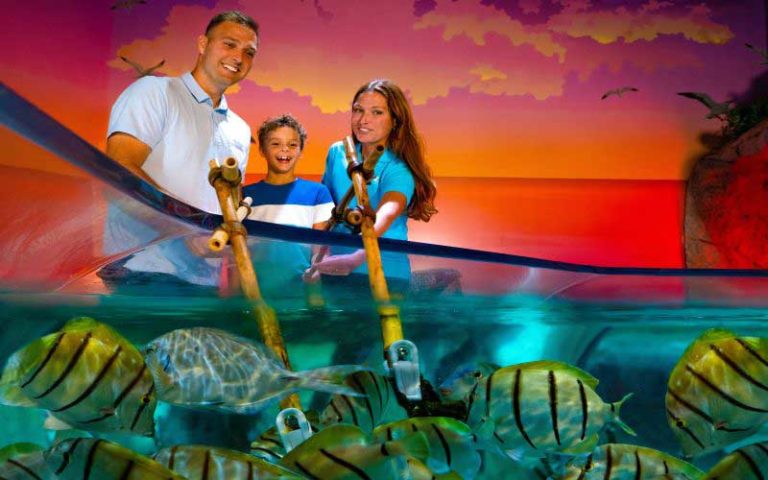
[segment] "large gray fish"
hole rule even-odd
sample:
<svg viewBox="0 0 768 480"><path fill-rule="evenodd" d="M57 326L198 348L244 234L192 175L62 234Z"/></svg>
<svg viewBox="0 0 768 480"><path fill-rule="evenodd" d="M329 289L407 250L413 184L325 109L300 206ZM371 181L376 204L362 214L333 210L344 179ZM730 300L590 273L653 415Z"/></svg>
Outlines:
<svg viewBox="0 0 768 480"><path fill-rule="evenodd" d="M476 477L481 465L481 459L477 449L476 437L467 425L453 418L441 417L415 417L381 425L374 430L373 438L378 441L388 441L405 438L421 432L426 435L431 450L426 462L427 467L435 473L440 474L448 474L453 471L465 480L470 480Z"/></svg>
<svg viewBox="0 0 768 480"><path fill-rule="evenodd" d="M361 396L355 397L344 395L334 395L327 406L321 414L320 421L323 426L339 423L348 423L358 426L368 433L383 421L389 418L407 418L407 412L398 404L393 386L387 378L383 376L370 371L354 373L345 379L345 383Z"/></svg>
<svg viewBox="0 0 768 480"><path fill-rule="evenodd" d="M85 480L89 479L112 480L184 480L184 477L176 473L157 462L120 445L109 441L90 438L71 438L55 444L45 455L47 464L51 468L59 480Z"/></svg>
<svg viewBox="0 0 768 480"><path fill-rule="evenodd" d="M763 480L768 479L768 442L749 445L741 448L728 455L709 470L702 480Z"/></svg>
<svg viewBox="0 0 768 480"><path fill-rule="evenodd" d="M154 456L155 460L189 480L207 480L249 479L272 480L299 480L303 477L285 468L256 457L238 451L223 448L193 445L180 445L162 449Z"/></svg>
<svg viewBox="0 0 768 480"><path fill-rule="evenodd" d="M104 432L125 431L151 436L154 432L153 415L156 403L152 378L139 351L128 341L109 327L90 318L83 317L71 320L59 331L34 341L12 355L7 361L0 380L0 403L18 406L29 406L46 409L59 422L48 422L47 426L54 428L74 427L83 430Z"/></svg>
<svg viewBox="0 0 768 480"><path fill-rule="evenodd" d="M147 364L155 380L158 396L162 400L172 404L242 413L255 413L271 403L299 389L307 389L356 396L360 394L342 382L348 374L368 369L360 366L335 366L300 372L289 372L263 344L234 335L219 329L197 327L172 331L150 342L144 349Z"/></svg>
<svg viewBox="0 0 768 480"><path fill-rule="evenodd" d="M668 421L679 440L686 455L697 455L719 449L756 434L762 426L768 423L768 338L740 337L729 331L721 329L713 329L705 332L689 346L670 375L665 399Z"/></svg>
<svg viewBox="0 0 768 480"><path fill-rule="evenodd" d="M47 466L43 455L44 449L37 445L29 443L16 443L0 449L0 479L7 480L54 480L55 478L52 470Z"/></svg>
<svg viewBox="0 0 768 480"><path fill-rule="evenodd" d="M489 447L516 459L525 455L541 456L546 453L557 453L571 455L586 454L596 446L600 430L608 423L615 423L628 433L634 435L632 430L619 419L620 407L629 395L616 403L605 403L595 392L598 380L576 367L558 361L537 361L505 367L480 380L471 391L468 400L468 424L475 429L484 448Z"/></svg>
<svg viewBox="0 0 768 480"><path fill-rule="evenodd" d="M574 459L562 480L699 480L704 473L691 464L660 451L650 448L624 444L606 444L598 447L585 458Z"/></svg>

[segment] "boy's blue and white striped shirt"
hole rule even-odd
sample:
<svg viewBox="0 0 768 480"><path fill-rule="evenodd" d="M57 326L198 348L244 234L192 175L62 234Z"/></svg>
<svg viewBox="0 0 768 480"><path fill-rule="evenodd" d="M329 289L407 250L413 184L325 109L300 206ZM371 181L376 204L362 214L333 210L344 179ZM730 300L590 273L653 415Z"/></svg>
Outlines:
<svg viewBox="0 0 768 480"><path fill-rule="evenodd" d="M243 186L243 198L251 197L253 201L251 212L248 219L280 224L311 228L314 224L326 221L330 219L334 204L330 193L325 185L319 183L297 178L294 182L282 185L276 185L270 184L263 180L254 184Z"/></svg>

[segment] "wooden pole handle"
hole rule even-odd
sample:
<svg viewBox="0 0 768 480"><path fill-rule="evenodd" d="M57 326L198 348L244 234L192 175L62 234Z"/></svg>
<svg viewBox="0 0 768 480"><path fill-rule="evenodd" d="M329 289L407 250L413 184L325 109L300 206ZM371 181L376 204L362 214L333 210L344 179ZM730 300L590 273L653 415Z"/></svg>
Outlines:
<svg viewBox="0 0 768 480"><path fill-rule="evenodd" d="M291 370L290 362L277 318L273 309L266 304L262 297L247 245L247 232L242 225L241 221L247 213L247 207L235 206L235 199L239 195L238 191L241 175L234 159L228 158L221 168L214 159L209 162L210 169L209 178L216 191L225 224L229 226L231 230L228 234L240 280L240 284L245 297L253 302L253 314L257 321L262 338L266 346L276 354L283 362L286 368ZM297 394L292 394L281 401L281 408L301 408ZM233 174L233 167L237 173Z"/></svg>
<svg viewBox="0 0 768 480"><path fill-rule="evenodd" d="M381 325L385 356L390 345L396 341L403 339L403 332L398 307L392 304L384 273L378 241L374 226L374 221L370 216L364 215L361 224L361 234L367 262L370 286L374 299L377 303ZM364 173L358 169L348 169L358 205L364 213L371 211ZM355 147L352 138L348 136L344 142L348 164L359 164ZM383 151L383 147L375 152L376 157L369 165L374 164Z"/></svg>

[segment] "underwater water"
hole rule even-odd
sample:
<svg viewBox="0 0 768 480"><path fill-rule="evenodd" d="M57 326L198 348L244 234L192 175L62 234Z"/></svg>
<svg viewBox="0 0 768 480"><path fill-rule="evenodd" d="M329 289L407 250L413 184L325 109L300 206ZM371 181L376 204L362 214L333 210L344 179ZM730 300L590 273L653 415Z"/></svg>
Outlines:
<svg viewBox="0 0 768 480"><path fill-rule="evenodd" d="M548 301L533 296L513 295L492 297L457 293L444 294L403 300L400 307L405 337L418 345L423 376L436 388L459 367L489 361L503 366L544 359L563 361L582 368L599 379L598 394L607 401L617 401L629 393L634 393L621 409L621 418L638 433L634 438L617 429L609 428L602 432L601 441L649 446L680 457L680 446L667 422L664 399L669 375L688 345L708 328L726 328L742 336L768 337L768 310L764 307L734 307L711 305L645 305ZM107 324L138 346L174 329L201 326L218 328L250 338L258 338L258 331L247 301L241 298L71 295L6 292L0 296L0 362L26 343L60 329L72 317L89 316ZM329 305L321 309L309 308L301 297L286 302L273 301L295 371L337 364L365 364L380 370L382 359L378 318L372 301L358 297L344 299L343 305ZM192 410L160 404L155 413L156 431L155 444L150 439L124 434L102 436L148 454L159 447L185 443L223 446L247 451L250 441L273 424L276 407L255 416ZM17 442L32 442L47 447L64 433L44 429L44 412L30 408L0 406L0 447ZM328 394L301 393L303 408L321 411L331 398ZM711 467L723 454L719 453L698 458L691 462L703 469ZM516 478L496 476L492 457L477 478Z"/></svg>

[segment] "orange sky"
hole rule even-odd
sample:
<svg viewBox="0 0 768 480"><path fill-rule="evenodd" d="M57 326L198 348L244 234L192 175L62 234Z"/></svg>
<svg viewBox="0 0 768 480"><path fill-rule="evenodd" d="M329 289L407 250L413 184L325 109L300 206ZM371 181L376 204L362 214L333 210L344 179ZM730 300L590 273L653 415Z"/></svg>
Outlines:
<svg viewBox="0 0 768 480"><path fill-rule="evenodd" d="M507 2L503 8L470 0L423 2L418 9L412 1L370 2L285 0L277 4L263 0L226 0L179 5L160 2L140 3L130 10L86 9L35 0L13 5L9 14L20 19L34 10L38 21L13 23L0 36L9 47L0 54L3 81L98 147L103 147L110 104L136 76L119 54L148 66L164 59L161 75L175 75L190 69L195 59L194 41L212 15L222 9L239 8L254 15L261 24L260 47L252 74L230 94L230 105L256 129L264 118L288 111L301 118L311 137L298 173L316 175L322 173L327 145L347 135L349 98L360 84L374 77L391 77L407 91L427 147L428 159L437 176L535 178L685 179L691 159L702 152L698 135L719 129L718 121L704 119L704 106L674 94L679 91L705 91L718 100L744 92L761 68L755 53L743 47L745 42L761 45L766 39L762 4L755 0L726 5L721 2L667 2L648 0L630 8L577 0ZM640 91L599 100L604 92L628 84ZM253 153L248 173L264 172L264 163Z"/></svg>
<svg viewBox="0 0 768 480"><path fill-rule="evenodd" d="M765 5L758 0L734 2L642 0L630 8L605 0L491 0L356 2L349 0L192 0L183 2L152 0L128 10L97 6L84 9L78 0L27 0L6 7L7 17L36 20L9 22L0 32L2 81L98 148L103 148L111 103L137 77L120 54L146 66L165 60L159 75L177 75L192 68L195 60L195 39L215 12L236 7L253 15L261 25L260 46L251 75L229 94L230 106L255 129L267 117L290 111L304 123L310 137L297 173L315 178L322 174L327 146L348 134L350 97L360 84L377 77L393 78L408 94L439 187L438 214L430 224L411 222L411 240L423 241L570 261L611 265L679 266L682 262L681 243L682 185L693 159L704 151L698 137L721 127L717 120L706 120L703 105L675 94L682 91L704 91L719 101L745 94L754 78L766 71L760 60L744 43L766 47ZM39 148L1 132L0 139L9 145L2 163L49 162L54 173L65 173L68 182L73 169L58 164ZM266 170L254 147L248 171L252 178ZM600 100L605 91L631 85L640 91ZM583 179L627 180L613 183L573 181Z"/></svg>

